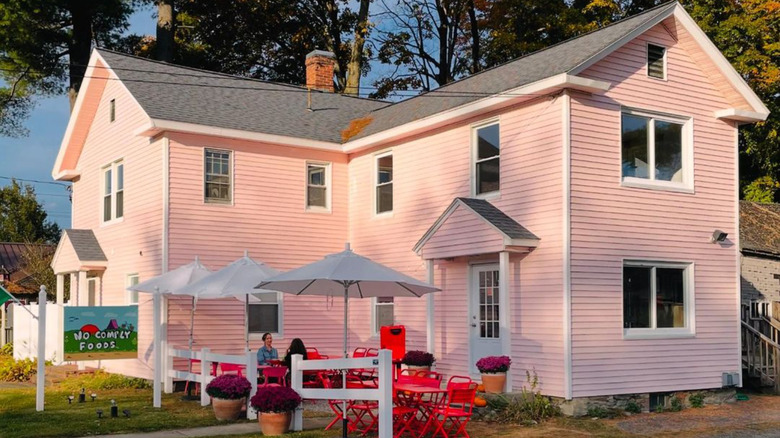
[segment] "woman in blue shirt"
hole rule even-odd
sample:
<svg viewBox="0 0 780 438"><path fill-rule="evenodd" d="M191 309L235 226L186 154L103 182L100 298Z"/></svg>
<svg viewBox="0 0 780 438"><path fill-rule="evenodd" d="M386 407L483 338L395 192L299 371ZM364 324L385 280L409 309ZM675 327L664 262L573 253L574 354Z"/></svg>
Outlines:
<svg viewBox="0 0 780 438"><path fill-rule="evenodd" d="M258 365L270 365L269 360L278 360L278 353L276 349L272 347L272 343L273 339L271 333L265 333L262 337L264 344L263 346L259 348L257 353Z"/></svg>

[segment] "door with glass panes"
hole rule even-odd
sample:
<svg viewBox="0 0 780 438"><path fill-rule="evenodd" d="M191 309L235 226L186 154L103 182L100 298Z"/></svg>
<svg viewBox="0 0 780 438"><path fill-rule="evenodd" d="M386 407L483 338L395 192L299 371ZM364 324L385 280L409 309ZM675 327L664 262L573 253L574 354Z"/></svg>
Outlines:
<svg viewBox="0 0 780 438"><path fill-rule="evenodd" d="M503 291L499 291L499 265L485 265L473 266L471 274L469 323L470 335L470 356L471 372L477 375L476 361L487 356L503 355L500 329L501 325L500 296Z"/></svg>

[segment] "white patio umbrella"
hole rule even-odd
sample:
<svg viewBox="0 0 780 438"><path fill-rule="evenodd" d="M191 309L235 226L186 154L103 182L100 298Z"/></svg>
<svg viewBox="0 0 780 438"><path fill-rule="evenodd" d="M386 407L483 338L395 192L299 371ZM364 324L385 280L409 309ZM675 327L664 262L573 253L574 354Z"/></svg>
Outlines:
<svg viewBox="0 0 780 438"><path fill-rule="evenodd" d="M127 290L153 294L154 330L154 358L155 362L154 377L154 407L161 407L161 393L162 369L160 365L162 361L161 342L161 295L171 294L173 290L196 281L208 275L210 271L203 266L196 256L195 261L161 275L127 288Z"/></svg>
<svg viewBox="0 0 780 438"><path fill-rule="evenodd" d="M441 290L431 285L408 276L357 254L351 251L348 242L344 251L326 256L321 260L278 275L258 284L257 288L275 290L290 294L305 295L344 296L344 357L347 358L348 308L349 298L388 297L420 297L425 294ZM347 437L346 416L345 414L343 436ZM346 400L343 410L346 414ZM346 387L346 379L344 379L344 387Z"/></svg>
<svg viewBox="0 0 780 438"><path fill-rule="evenodd" d="M258 262L250 258L246 250L244 256L219 270L186 287L187 293L195 297L208 298L220 298L233 297L239 299L243 296L248 305L248 295L259 291L253 288L260 282L280 273L276 270L262 262ZM245 308L245 341L248 349L247 314Z"/></svg>

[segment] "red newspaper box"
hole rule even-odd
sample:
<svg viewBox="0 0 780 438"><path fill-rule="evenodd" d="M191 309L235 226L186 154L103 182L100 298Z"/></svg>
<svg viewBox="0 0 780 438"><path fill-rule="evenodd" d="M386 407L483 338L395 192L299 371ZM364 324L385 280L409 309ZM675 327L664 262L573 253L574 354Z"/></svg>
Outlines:
<svg viewBox="0 0 780 438"><path fill-rule="evenodd" d="M392 358L394 362L400 362L403 358L406 352L405 341L406 335L405 326L401 325L395 326L384 326L380 328L380 349L388 349L392 351Z"/></svg>

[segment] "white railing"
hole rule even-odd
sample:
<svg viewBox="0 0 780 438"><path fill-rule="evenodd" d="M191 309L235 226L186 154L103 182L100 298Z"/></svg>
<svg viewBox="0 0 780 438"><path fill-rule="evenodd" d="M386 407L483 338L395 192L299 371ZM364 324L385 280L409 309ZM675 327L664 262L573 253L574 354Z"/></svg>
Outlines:
<svg viewBox="0 0 780 438"><path fill-rule="evenodd" d="M212 353L208 348L204 348L199 351L172 349L168 351L169 361L169 368L166 373L165 387L172 387L172 379L180 379L199 383L201 387L201 406L207 406L210 402L210 398L206 392L206 385L215 378L210 373L213 363L225 363L246 365L246 377L252 385L251 395L247 398L247 419L257 419L256 412L252 409L249 400L257 393L257 360L256 353L250 351L242 355L231 355ZM173 357L188 360L200 360L200 373L181 371L173 369Z"/></svg>
<svg viewBox="0 0 780 438"><path fill-rule="evenodd" d="M373 400L378 401L378 420L379 438L391 438L393 433L392 400L392 383L393 375L391 350L380 350L378 357L355 358L351 359L303 360L301 355L293 355L291 375L292 388L304 399L333 400ZM303 387L303 371L312 370L330 370L371 369L378 368L378 387L374 389L356 389L336 388L328 389ZM293 418L293 430L298 431L302 430L302 409L297 409ZM348 415L345 408L343 415Z"/></svg>

